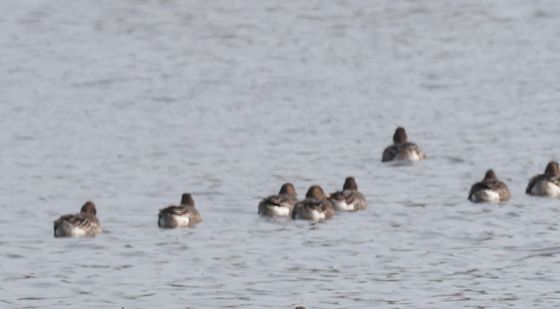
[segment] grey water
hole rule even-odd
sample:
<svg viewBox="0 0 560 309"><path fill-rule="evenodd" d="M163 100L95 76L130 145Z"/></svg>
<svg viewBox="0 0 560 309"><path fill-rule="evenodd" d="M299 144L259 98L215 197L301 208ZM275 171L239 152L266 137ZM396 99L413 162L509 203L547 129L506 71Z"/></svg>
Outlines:
<svg viewBox="0 0 560 309"><path fill-rule="evenodd" d="M559 160L560 104L560 3L556 1L254 1L178 1L62 1L26 0L0 2L0 207L0 308L292 308L301 304L309 308L549 308L560 306L560 200L528 197L523 193L530 176L542 173L548 160ZM309 185L318 184L330 192L340 188L346 176L353 175L370 203L367 212L339 214L327 223L259 219L256 206L261 198L277 192L282 182L293 182L301 198ZM105 233L93 238L53 239L52 222L62 214L77 212L86 199L95 201ZM204 222L190 230L159 230L156 223L158 209L179 201L182 192L192 192ZM381 154L397 126L406 126L410 138L423 148L429 159L407 167L381 164ZM481 179L490 167L509 185L513 199L500 205L470 203L466 197L471 184Z"/></svg>

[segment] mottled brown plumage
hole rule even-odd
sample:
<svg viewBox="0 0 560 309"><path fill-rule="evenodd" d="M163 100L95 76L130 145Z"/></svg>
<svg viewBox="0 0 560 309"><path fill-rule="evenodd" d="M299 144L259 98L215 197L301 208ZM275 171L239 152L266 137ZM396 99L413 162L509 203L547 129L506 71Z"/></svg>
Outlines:
<svg viewBox="0 0 560 309"><path fill-rule="evenodd" d="M279 216L290 216L292 210L294 206L297 202L297 195L294 186L290 183L286 183L282 185L278 195L273 195L266 198L261 201L258 206L258 214L262 216L274 217Z"/></svg>
<svg viewBox="0 0 560 309"><path fill-rule="evenodd" d="M501 202L509 200L511 196L510 192L506 184L498 180L496 175L494 171L491 169L486 172L484 177L481 181L476 183L472 185L467 198L473 202Z"/></svg>
<svg viewBox="0 0 560 309"><path fill-rule="evenodd" d="M158 226L161 228L169 228L188 227L192 227L201 222L201 217L198 211L195 207L195 203L193 199L191 194L187 193L183 193L181 200L181 204L177 206L173 205L164 208L159 211L158 220Z"/></svg>
<svg viewBox="0 0 560 309"><path fill-rule="evenodd" d="M80 214L70 214L62 216L54 222L54 237L69 237L92 236L96 235L102 232L101 224L96 216L96 208L94 203L88 200L81 208Z"/></svg>
<svg viewBox="0 0 560 309"><path fill-rule="evenodd" d="M333 217L335 213L335 209L333 203L328 198L320 186L314 185L309 188L306 194L306 198L303 200L295 204L294 208L291 215L292 219L300 219L316 221L322 221L327 220Z"/></svg>
<svg viewBox="0 0 560 309"><path fill-rule="evenodd" d="M415 161L422 160L426 158L426 156L419 146L411 142L408 142L408 138L405 129L402 127L398 127L395 131L393 138L393 144L385 148L382 155L382 162L397 160L402 160Z"/></svg>
<svg viewBox="0 0 560 309"><path fill-rule="evenodd" d="M560 168L558 163L554 161L550 161L547 165L544 174L540 174L535 176L531 178L526 189L526 194L538 196L554 197L556 198L560 197Z"/></svg>
<svg viewBox="0 0 560 309"><path fill-rule="evenodd" d="M367 202L364 195L358 191L358 187L354 177L349 176L345 180L342 191L335 192L330 195L330 199L335 207L336 211L354 211L363 210L367 209Z"/></svg>

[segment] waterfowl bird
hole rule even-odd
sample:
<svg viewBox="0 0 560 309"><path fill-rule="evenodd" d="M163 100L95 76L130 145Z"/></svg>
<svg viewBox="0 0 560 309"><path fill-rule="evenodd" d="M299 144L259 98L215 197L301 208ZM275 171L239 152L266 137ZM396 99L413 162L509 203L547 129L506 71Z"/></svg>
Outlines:
<svg viewBox="0 0 560 309"><path fill-rule="evenodd" d="M258 206L258 214L262 216L276 217L277 216L289 216L294 206L297 202L297 195L294 186L290 183L286 183L281 186L278 195L273 195L266 198L261 201Z"/></svg>
<svg viewBox="0 0 560 309"><path fill-rule="evenodd" d="M526 194L540 196L554 197L556 198L560 197L560 168L558 163L554 161L550 161L547 165L544 174L540 174L532 177L526 189Z"/></svg>
<svg viewBox="0 0 560 309"><path fill-rule="evenodd" d="M81 208L80 214L70 214L62 216L54 222L54 237L70 237L93 236L102 232L101 224L96 216L96 208L94 203L88 200Z"/></svg>
<svg viewBox="0 0 560 309"><path fill-rule="evenodd" d="M367 202L364 195L358 191L358 187L354 178L350 176L346 178L343 186L343 190L335 192L330 195L330 199L333 203L336 210L339 211L350 211L365 210L367 207Z"/></svg>
<svg viewBox="0 0 560 309"><path fill-rule="evenodd" d="M486 172L483 180L472 185L469 194L468 199L473 202L500 202L507 201L511 195L509 190L505 183L498 180L494 171L491 169Z"/></svg>
<svg viewBox="0 0 560 309"><path fill-rule="evenodd" d="M173 205L162 209L160 209L158 217L158 226L161 228L169 228L188 227L192 227L201 221L200 215L198 211L195 207L195 203L193 199L191 194L185 192L182 196L181 203L178 207Z"/></svg>
<svg viewBox="0 0 560 309"><path fill-rule="evenodd" d="M292 219L300 219L318 221L323 221L332 218L336 212L333 203L328 198L320 186L314 185L309 188L306 194L306 198L303 200L295 204L291 215Z"/></svg>
<svg viewBox="0 0 560 309"><path fill-rule="evenodd" d="M397 160L419 161L426 158L425 153L421 150L419 146L411 142L408 142L408 138L405 129L399 126L395 131L393 138L393 145L387 146L382 155L382 162Z"/></svg>

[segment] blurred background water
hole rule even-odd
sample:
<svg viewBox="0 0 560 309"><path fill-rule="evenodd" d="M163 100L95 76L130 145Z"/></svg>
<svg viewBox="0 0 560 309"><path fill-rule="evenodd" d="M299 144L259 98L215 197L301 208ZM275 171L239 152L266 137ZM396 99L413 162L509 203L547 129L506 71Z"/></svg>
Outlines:
<svg viewBox="0 0 560 309"><path fill-rule="evenodd" d="M151 308L291 308L302 304L310 308L551 308L560 305L559 200L527 197L523 191L530 177L543 171L548 160L559 159L560 2L552 1L242 1L65 1L23 0L0 3L0 149L0 308ZM326 224L261 219L256 215L258 200L277 191L283 182L293 182L301 198L310 184L321 184L328 192L340 188L347 175L355 176L371 207L365 212L338 215ZM75 213L89 199L96 202L105 233L95 238L53 239L52 221L64 213ZM179 201L182 192L192 192L204 221L193 230L158 230L156 223L158 209ZM400 167L380 164L381 153L398 125L408 128L409 137L423 147L429 159L416 165ZM489 167L512 189L512 200L502 205L474 205L466 200L470 185L482 178Z"/></svg>

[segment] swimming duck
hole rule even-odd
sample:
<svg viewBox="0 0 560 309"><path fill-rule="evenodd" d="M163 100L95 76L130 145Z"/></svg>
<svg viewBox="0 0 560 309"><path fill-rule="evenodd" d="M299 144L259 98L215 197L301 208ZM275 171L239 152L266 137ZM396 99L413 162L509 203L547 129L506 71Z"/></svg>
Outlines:
<svg viewBox="0 0 560 309"><path fill-rule="evenodd" d="M333 203L328 198L320 186L314 185L309 188L306 194L306 198L300 202L296 203L291 214L292 219L300 219L318 221L323 221L331 218L334 216L335 210Z"/></svg>
<svg viewBox="0 0 560 309"><path fill-rule="evenodd" d="M276 217L277 216L289 216L294 206L297 202L297 197L296 192L294 186L290 183L286 183L281 186L278 195L273 195L266 198L261 201L258 206L258 214L262 216Z"/></svg>
<svg viewBox="0 0 560 309"><path fill-rule="evenodd" d="M554 161L550 161L547 165L544 174L540 174L535 176L530 180L528 185L526 189L526 193L530 195L553 197L557 198L560 197L560 168L558 163Z"/></svg>
<svg viewBox="0 0 560 309"><path fill-rule="evenodd" d="M367 207L367 202L364 195L358 191L358 187L354 178L350 176L346 178L343 186L343 190L335 192L330 195L330 199L333 203L336 210L339 211L350 211L365 210Z"/></svg>
<svg viewBox="0 0 560 309"><path fill-rule="evenodd" d="M507 201L511 195L509 190L505 183L498 180L494 171L491 169L486 172L483 180L472 185L469 194L468 199L474 202L500 202Z"/></svg>
<svg viewBox="0 0 560 309"><path fill-rule="evenodd" d="M193 199L191 194L185 192L182 196L180 205L176 206L172 205L162 209L159 211L158 220L158 226L162 228L192 227L201 221L200 215L198 211L195 207L195 203Z"/></svg>
<svg viewBox="0 0 560 309"><path fill-rule="evenodd" d="M408 141L407 135L405 129L399 126L395 131L393 136L393 140L394 144L390 146L386 147L382 155L382 162L397 160L419 161L426 158L425 153L421 150L419 146L415 144Z"/></svg>
<svg viewBox="0 0 560 309"><path fill-rule="evenodd" d="M93 236L102 232L101 224L96 216L96 208L94 203L88 200L81 208L80 214L70 214L62 216L54 222L54 237L70 237Z"/></svg>

